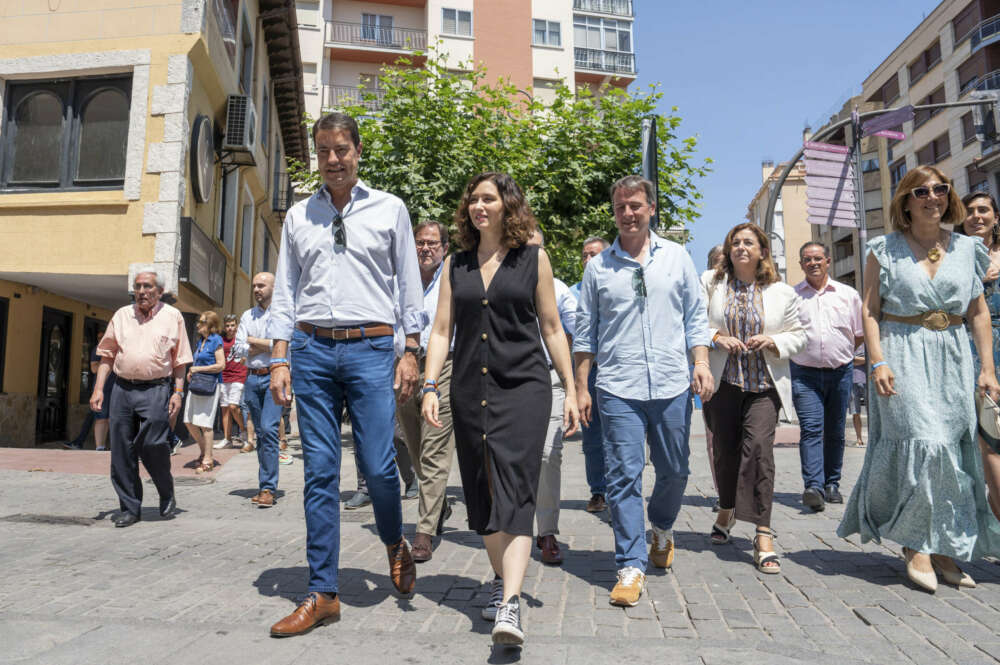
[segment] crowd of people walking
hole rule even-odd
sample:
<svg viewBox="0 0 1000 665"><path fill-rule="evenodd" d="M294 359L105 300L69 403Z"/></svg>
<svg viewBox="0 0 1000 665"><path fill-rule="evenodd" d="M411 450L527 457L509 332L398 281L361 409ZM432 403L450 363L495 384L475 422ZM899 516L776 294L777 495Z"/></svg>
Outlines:
<svg viewBox="0 0 1000 665"><path fill-rule="evenodd" d="M830 278L830 250L816 241L798 250L805 279L795 286L781 282L766 233L751 223L733 226L700 275L687 251L649 228L656 209L653 183L632 174L609 187L616 238L589 237L582 245L583 278L570 287L554 277L541 229L520 186L507 173L485 172L470 179L454 212L454 238L442 222L425 220L414 226L401 199L365 184L357 175L362 146L355 119L337 112L319 118L312 131L323 186L287 212L276 271L253 277L254 307L237 318L203 312L192 349L179 311L159 301L163 285L152 270L135 276L135 303L116 312L96 351L100 361L90 407L110 414L113 485L121 501L117 527L140 521L139 458L151 472L164 516L175 510L168 433L188 385L182 418L200 449L199 471L211 473L215 410L224 409L225 439L246 404L259 458L258 507L274 506L279 482L279 419L295 394L303 460L308 597L270 629L273 637L297 636L340 617L339 585L341 432L345 410L351 421L358 467L395 589L405 596L418 587L416 564L433 558L434 541L451 513L445 487L456 456L470 529L480 534L494 572L489 602L482 610L497 645L523 643L520 591L533 547L548 565L563 561L558 531L563 440L581 429L591 512L610 511L617 581L609 595L611 605L635 606L643 594L647 567L672 568L675 552L673 530L689 478L689 439L694 397L701 399L719 512L705 534L713 546L729 543L737 519L754 525L753 564L761 574L781 574L773 515L775 431L781 417L799 422L803 506L815 512L840 502L847 412L858 413L862 386L870 370L869 429L864 464L845 507L838 534L901 544L912 583L933 593L939 577L951 585L976 586L956 562L1000 553L1000 442L976 424L983 400L1000 400L995 368L1000 352L1000 251L997 202L982 193L960 200L947 177L932 166L912 169L897 186L890 213L892 232L869 242L863 293ZM403 451L412 467L419 512L412 545L403 537L400 468ZM654 485L644 494L643 470L649 457ZM113 370L116 389L105 391Z"/></svg>

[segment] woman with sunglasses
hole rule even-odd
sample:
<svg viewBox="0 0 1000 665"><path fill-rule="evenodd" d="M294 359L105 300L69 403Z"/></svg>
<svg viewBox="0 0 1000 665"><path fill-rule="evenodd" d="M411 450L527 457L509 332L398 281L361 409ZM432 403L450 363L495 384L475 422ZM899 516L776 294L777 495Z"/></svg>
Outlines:
<svg viewBox="0 0 1000 665"><path fill-rule="evenodd" d="M995 369L1000 361L1000 279L1000 211L993 196L984 192L973 192L962 198L967 214L963 223L955 226L955 232L980 238L989 251L990 265L983 278L984 296L990 315L992 336L992 352ZM1000 442L990 437L988 441L980 432L978 438L979 446L983 461L986 482L989 490L988 499L994 515L1000 518ZM974 344L970 343L974 366L974 375L978 376L981 369L981 362Z"/></svg>
<svg viewBox="0 0 1000 665"><path fill-rule="evenodd" d="M976 442L976 418L971 384L998 399L1000 392L994 370L989 312L983 294L982 280L989 267L989 251L980 241L942 229L942 224L962 225L966 210L947 177L934 166L920 166L906 174L898 185L890 210L891 233L869 241L865 268L862 313L873 388L869 410L869 442L863 466L837 532L842 538L858 533L863 541L888 539L902 545L908 578L917 586L933 593L937 587L937 572L948 583L972 588L976 583L952 559L970 560L981 555L1000 553L1000 526L987 505L981 459ZM970 332L982 362L977 379L963 316L968 320Z"/></svg>
<svg viewBox="0 0 1000 665"><path fill-rule="evenodd" d="M187 378L189 383L184 412L184 421L192 437L198 445L201 453L195 469L196 473L207 473L214 469L213 449L214 427L219 400L222 372L226 365L223 340L220 333L222 325L219 315L211 310L202 313L195 324L200 340L195 348L193 363L189 369ZM213 392L206 394L202 391L196 392L191 384L193 376L201 373L212 375L215 379Z"/></svg>
<svg viewBox="0 0 1000 665"><path fill-rule="evenodd" d="M730 531L737 519L750 522L756 526L753 542L755 566L764 574L780 574L780 562L772 543L777 534L770 528L775 472L773 445L779 410L783 408L790 419L794 418L789 358L806 347L806 335L799 319L799 298L792 287L779 281L766 233L753 223L742 223L730 230L725 239L722 262L715 271L703 273L702 281L713 343L709 358L717 391L705 405L705 417L713 438L713 466L718 487L720 508L710 536L713 546L730 542Z"/></svg>
<svg viewBox="0 0 1000 665"><path fill-rule="evenodd" d="M483 611L483 617L496 622L491 635L495 644L522 644L524 637L520 619L519 595L531 553L533 524L542 457L552 402L551 375L542 345L546 346L566 391L563 420L566 437L575 433L579 420L568 342L561 325L554 292L552 268L544 249L526 244L537 224L518 184L507 174L486 172L469 181L454 217L463 250L445 260L437 310L427 348L421 413L429 424L439 428L437 382L454 332L451 397L454 434L470 528L482 535L494 572L490 603Z"/></svg>

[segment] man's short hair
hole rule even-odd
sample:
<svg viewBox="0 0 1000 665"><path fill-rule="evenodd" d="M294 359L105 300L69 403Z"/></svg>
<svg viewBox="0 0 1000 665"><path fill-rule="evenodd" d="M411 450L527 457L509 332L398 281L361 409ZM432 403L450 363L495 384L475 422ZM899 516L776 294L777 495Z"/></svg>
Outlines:
<svg viewBox="0 0 1000 665"><path fill-rule="evenodd" d="M449 238L447 229L445 225L435 220L425 220L417 224L414 230L414 236L415 236L426 228L437 228L439 239L444 247L449 244Z"/></svg>
<svg viewBox="0 0 1000 665"><path fill-rule="evenodd" d="M632 174L619 179L611 186L610 193L613 202L615 193L620 189L631 192L641 189L644 191L648 204L655 205L655 188L652 182L639 175Z"/></svg>
<svg viewBox="0 0 1000 665"><path fill-rule="evenodd" d="M225 315L223 321L224 325L233 322L238 322L238 318L236 314L229 313Z"/></svg>
<svg viewBox="0 0 1000 665"><path fill-rule="evenodd" d="M360 134L356 120L351 116L347 114L339 112L331 112L320 117L314 124L312 130L312 136L314 144L319 131L334 130L339 130L348 132L356 149L360 146Z"/></svg>
<svg viewBox="0 0 1000 665"><path fill-rule="evenodd" d="M608 248L610 244L605 238L597 236L590 236L582 243L581 248L592 243L597 242L601 243L603 249Z"/></svg>
<svg viewBox="0 0 1000 665"><path fill-rule="evenodd" d="M165 289L165 282L163 278L154 267L145 267L137 270L133 279L133 285L136 278L142 274L150 274L154 276L154 281L156 285L161 291Z"/></svg>
<svg viewBox="0 0 1000 665"><path fill-rule="evenodd" d="M799 254L800 261L802 260L804 251L810 247L818 247L822 249L824 254L824 258L830 258L830 254L828 249L826 245L819 241L808 241L800 247Z"/></svg>

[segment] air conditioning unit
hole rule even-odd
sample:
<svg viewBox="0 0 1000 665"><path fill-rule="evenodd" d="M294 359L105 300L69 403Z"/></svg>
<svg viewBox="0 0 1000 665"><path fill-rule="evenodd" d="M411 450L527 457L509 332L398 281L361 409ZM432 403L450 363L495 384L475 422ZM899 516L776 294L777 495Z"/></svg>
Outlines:
<svg viewBox="0 0 1000 665"><path fill-rule="evenodd" d="M223 150L242 152L251 152L255 150L257 141L256 112L251 97L244 95L230 95L227 102L226 125L225 135L222 146Z"/></svg>

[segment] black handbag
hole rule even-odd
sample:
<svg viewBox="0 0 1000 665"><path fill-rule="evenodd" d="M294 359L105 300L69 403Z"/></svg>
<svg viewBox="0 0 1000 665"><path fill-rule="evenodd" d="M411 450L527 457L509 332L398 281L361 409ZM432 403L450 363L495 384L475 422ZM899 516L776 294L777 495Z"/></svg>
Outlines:
<svg viewBox="0 0 1000 665"><path fill-rule="evenodd" d="M214 395L218 384L217 374L200 372L192 374L188 386L190 392L195 395L210 396Z"/></svg>

